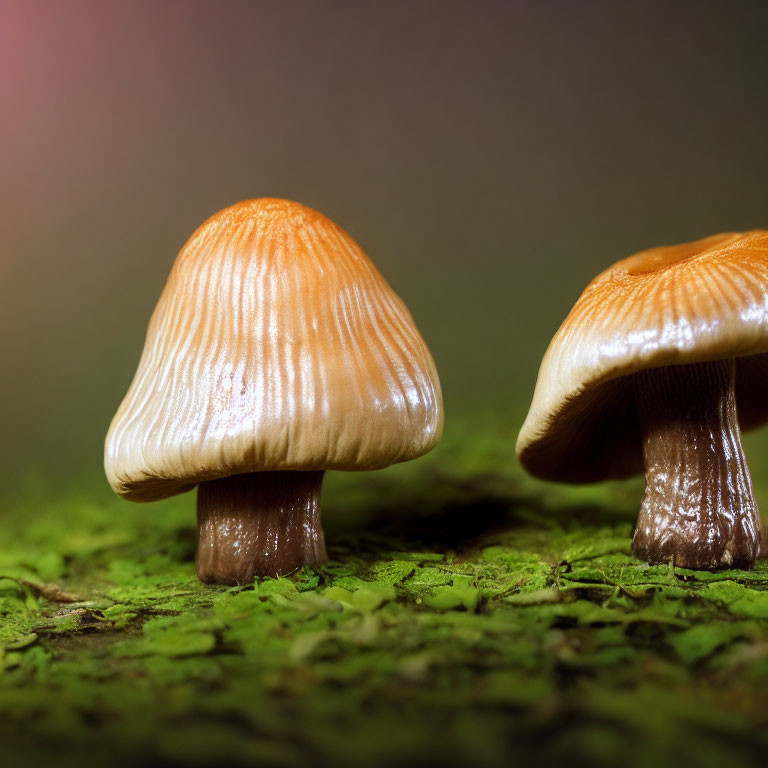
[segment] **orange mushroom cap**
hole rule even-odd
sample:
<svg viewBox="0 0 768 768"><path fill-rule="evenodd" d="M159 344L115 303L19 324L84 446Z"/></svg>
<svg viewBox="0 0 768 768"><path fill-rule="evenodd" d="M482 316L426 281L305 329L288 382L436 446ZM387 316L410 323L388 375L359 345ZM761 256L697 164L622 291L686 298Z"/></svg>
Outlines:
<svg viewBox="0 0 768 768"><path fill-rule="evenodd" d="M531 406L516 443L520 462L533 474L546 479L568 482L585 482L627 477L643 471L641 436L631 375L645 369L736 357L736 397L740 425L747 430L768 421L768 286L768 231L755 230L745 233L721 233L691 243L650 249L623 259L596 277L585 289L549 344L541 365Z"/></svg>
<svg viewBox="0 0 768 768"><path fill-rule="evenodd" d="M373 469L414 458L430 450L441 437L443 422L442 397L434 362L407 309L353 239L325 216L293 201L266 198L243 201L219 212L199 227L179 253L151 320L136 376L108 431L105 449L105 470L114 491L132 500L149 501L184 492L200 482L236 474L268 470Z"/></svg>

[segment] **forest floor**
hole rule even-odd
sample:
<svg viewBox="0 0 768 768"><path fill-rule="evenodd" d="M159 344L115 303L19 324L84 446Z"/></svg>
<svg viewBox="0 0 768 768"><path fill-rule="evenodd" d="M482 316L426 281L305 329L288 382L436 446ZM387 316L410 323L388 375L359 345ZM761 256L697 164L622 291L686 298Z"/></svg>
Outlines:
<svg viewBox="0 0 768 768"><path fill-rule="evenodd" d="M238 588L203 586L194 576L194 499L191 493L157 505L135 505L113 498L101 479L53 492L32 481L2 503L0 555L0 738L3 765L333 766L508 766L529 762L575 766L758 766L768 757L768 562L752 570L709 573L642 564L630 555L630 537L643 486L637 482L576 488L543 484L527 478L514 461L512 440L457 436L421 460L377 473L327 473L324 509L330 561L321 568Z"/></svg>

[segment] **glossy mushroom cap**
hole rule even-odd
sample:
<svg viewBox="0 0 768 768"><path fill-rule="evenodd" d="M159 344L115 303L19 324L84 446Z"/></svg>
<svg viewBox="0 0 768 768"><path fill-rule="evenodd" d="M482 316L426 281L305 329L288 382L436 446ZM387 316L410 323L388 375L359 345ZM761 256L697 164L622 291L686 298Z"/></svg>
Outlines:
<svg viewBox="0 0 768 768"><path fill-rule="evenodd" d="M273 470L374 469L417 457L429 451L441 437L443 422L442 398L435 364L406 307L352 238L322 214L292 201L265 198L241 202L214 215L194 233L178 255L150 323L143 353L135 378L108 431L105 450L105 471L114 491L129 499L149 502L186 491L201 482L243 473Z"/></svg>
<svg viewBox="0 0 768 768"><path fill-rule="evenodd" d="M553 338L541 364L531 407L517 441L517 455L528 471L541 478L566 482L587 482L632 476L643 471L642 441L631 375L650 368L736 358L736 397L740 426L747 429L768 421L768 299L768 231L756 230L745 233L722 233L695 242L643 251L617 263L590 282Z"/></svg>

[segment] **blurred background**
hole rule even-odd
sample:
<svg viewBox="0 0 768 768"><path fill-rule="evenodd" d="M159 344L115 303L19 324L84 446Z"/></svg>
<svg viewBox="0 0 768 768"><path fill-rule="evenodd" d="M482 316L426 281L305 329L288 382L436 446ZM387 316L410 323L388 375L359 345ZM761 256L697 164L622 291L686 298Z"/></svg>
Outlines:
<svg viewBox="0 0 768 768"><path fill-rule="evenodd" d="M176 254L193 230L211 213L242 198L266 195L292 198L321 210L354 235L408 305L435 356L441 374L449 421L495 410L512 440L526 411L541 354L581 289L597 272L627 254L654 245L689 240L718 231L768 227L768 2L610 2L599 0L443 0L398 2L183 0L0 0L0 396L2 419L0 470L5 486L27 473L101 472L103 436L136 368L148 319Z"/></svg>

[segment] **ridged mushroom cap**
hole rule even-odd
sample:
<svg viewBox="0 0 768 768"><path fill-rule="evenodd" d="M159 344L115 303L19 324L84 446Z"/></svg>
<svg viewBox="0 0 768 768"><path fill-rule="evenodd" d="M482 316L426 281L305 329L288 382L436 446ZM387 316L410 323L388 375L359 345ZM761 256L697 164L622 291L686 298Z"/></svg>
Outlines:
<svg viewBox="0 0 768 768"><path fill-rule="evenodd" d="M768 421L768 295L768 231L756 230L745 233L723 233L689 243L646 250L616 263L589 284L553 338L542 361L530 410L518 437L517 454L522 464L535 476L565 482L590 482L610 478L624 478L643 471L642 446L632 375L644 369L736 357L736 396L739 421L745 430Z"/></svg>
<svg viewBox="0 0 768 768"><path fill-rule="evenodd" d="M200 482L236 474L268 470L373 469L412 459L430 450L440 439L443 425L442 395L434 362L407 309L353 239L322 214L292 201L266 198L245 201L220 211L199 227L179 253L149 324L144 350L134 379L110 427L105 444L105 471L114 491L136 501L157 500L188 490Z"/></svg>

